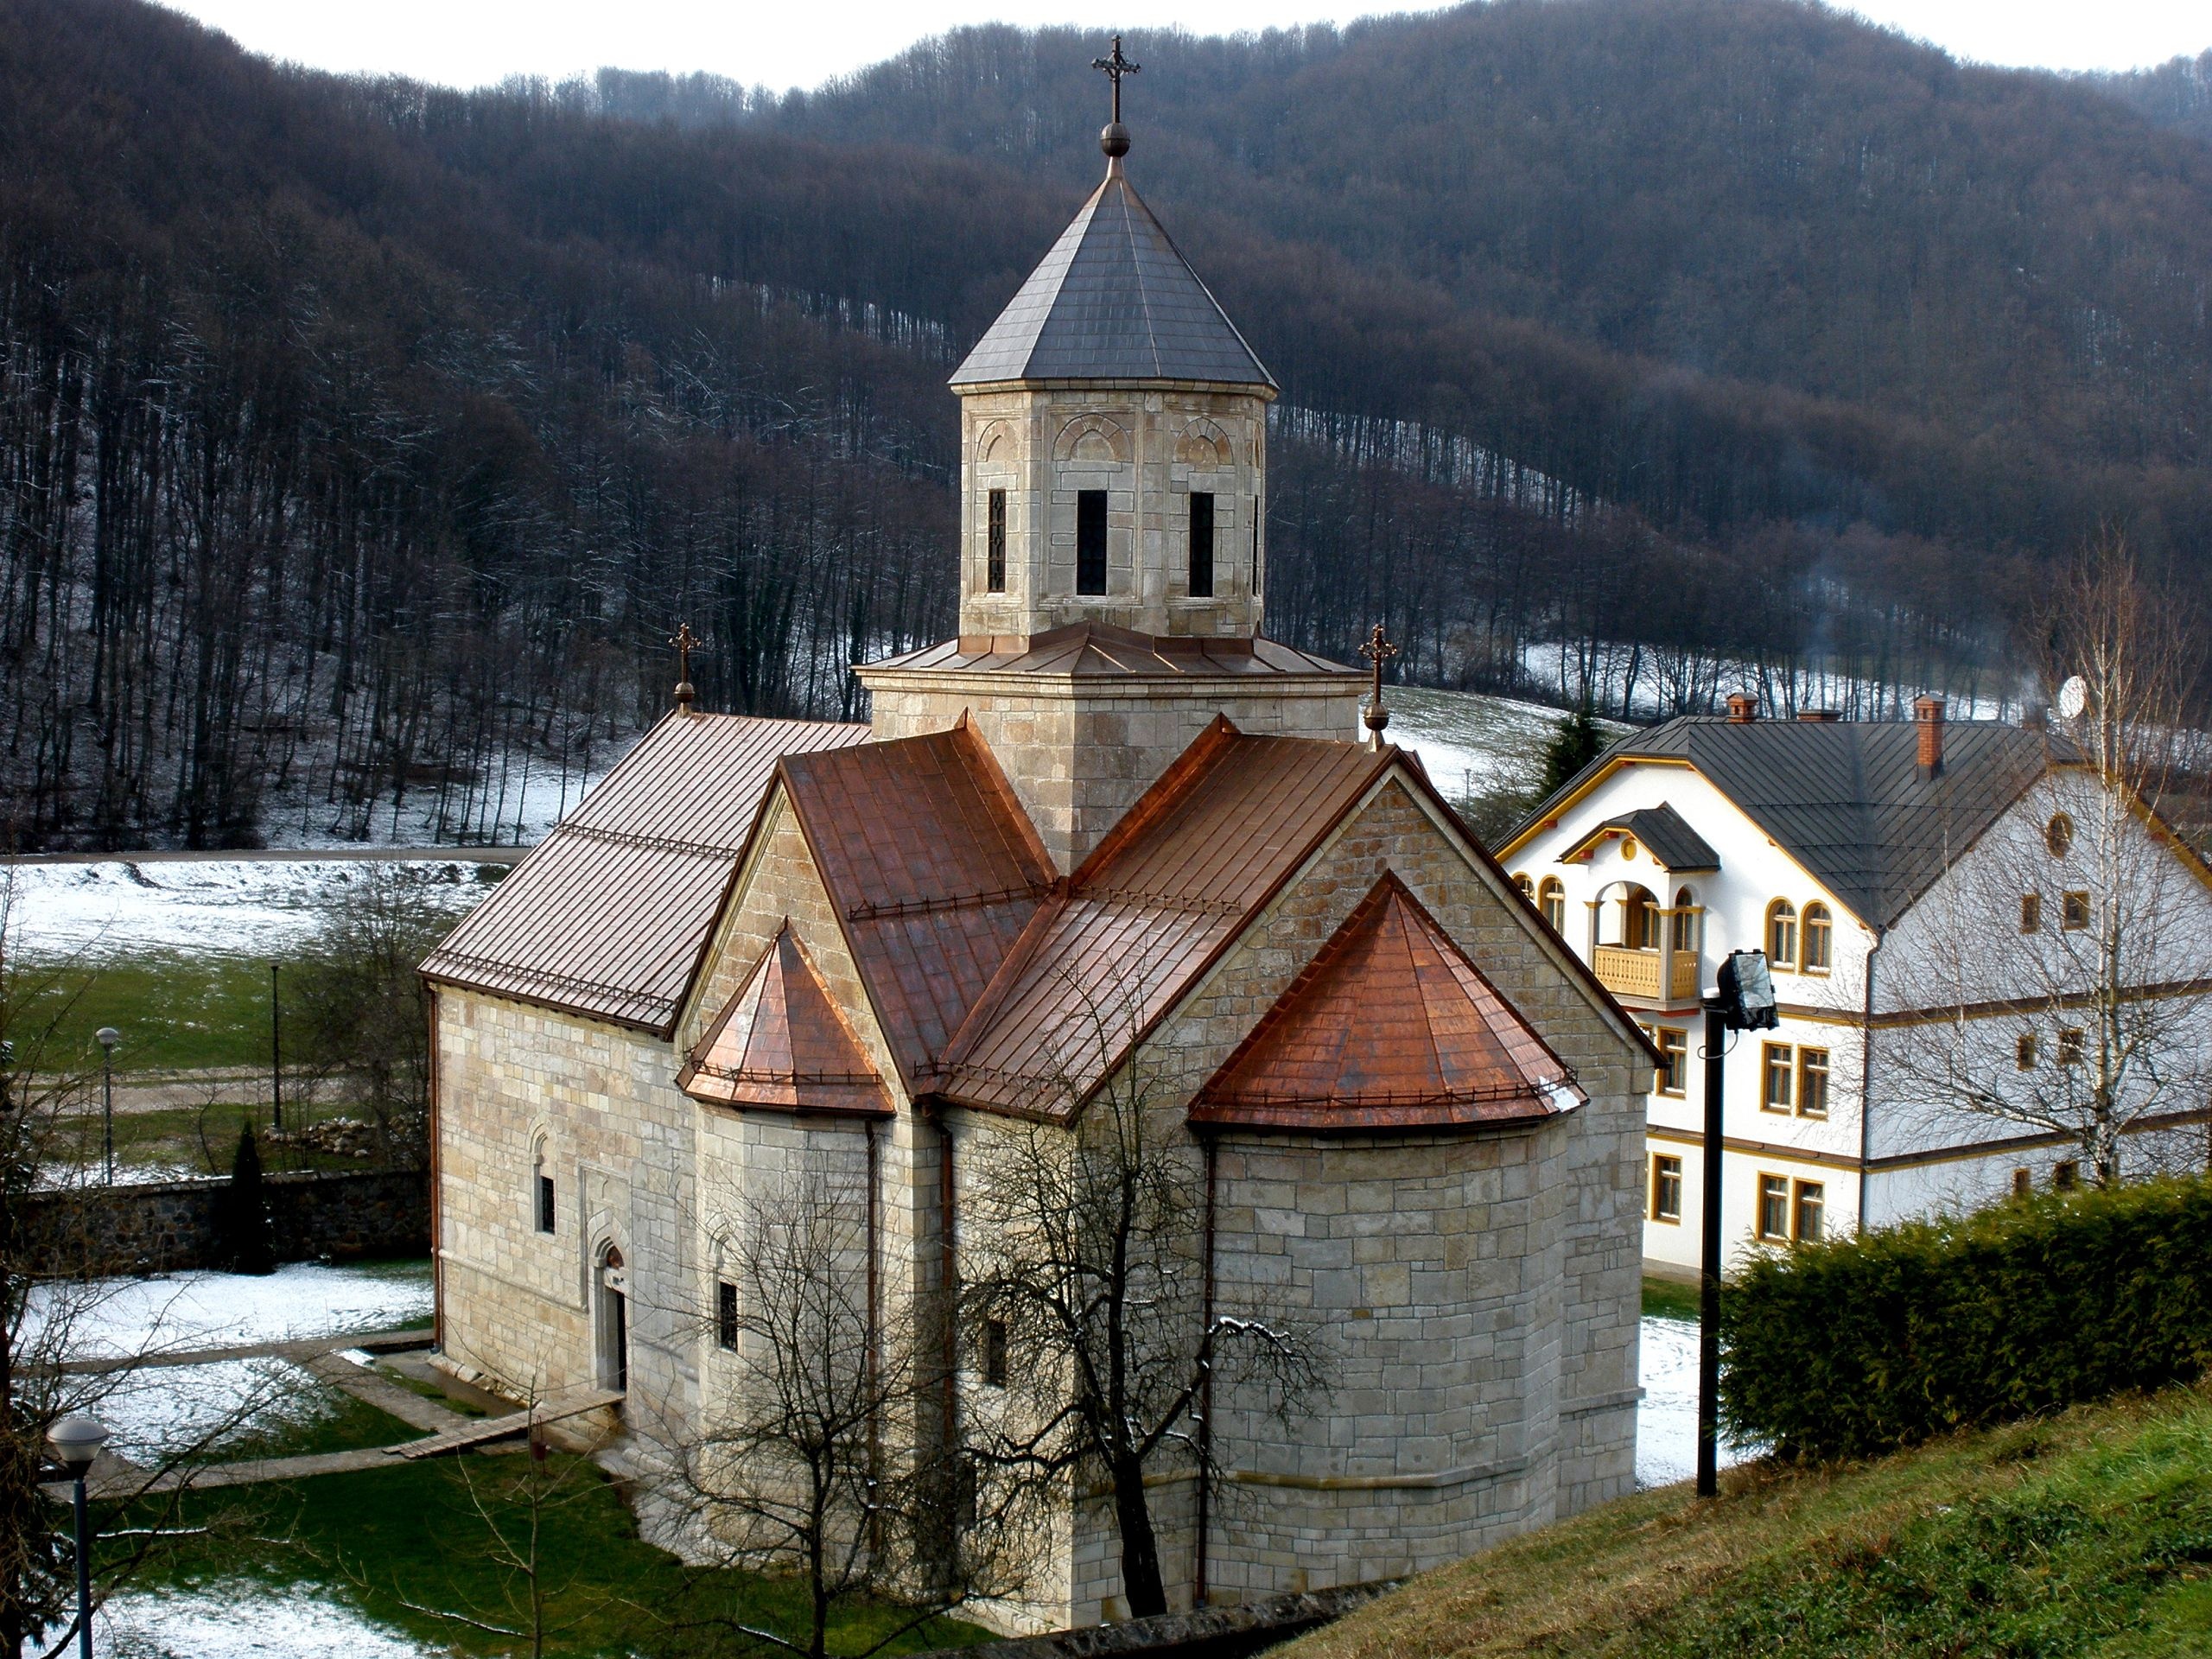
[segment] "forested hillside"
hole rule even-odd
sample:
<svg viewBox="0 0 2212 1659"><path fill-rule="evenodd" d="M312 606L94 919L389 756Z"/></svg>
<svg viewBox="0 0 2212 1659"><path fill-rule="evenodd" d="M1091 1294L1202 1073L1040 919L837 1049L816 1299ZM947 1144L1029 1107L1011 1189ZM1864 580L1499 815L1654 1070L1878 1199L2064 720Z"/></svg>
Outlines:
<svg viewBox="0 0 2212 1659"><path fill-rule="evenodd" d="M814 95L763 99L708 80L633 76L467 94L283 71L138 0L0 0L0 819L20 843L246 841L285 823L365 834L397 794L435 791L448 835L493 835L505 767L583 766L663 705L677 620L709 637L696 671L709 708L855 714L846 664L950 627L956 413L942 378L1067 218L1096 168L1097 42L1063 31L964 30ZM1133 175L1285 385L1272 440L1270 632L1338 654L1382 617L1417 678L1699 707L1750 666L1777 696L1870 703L1930 686L2001 696L2046 563L2111 525L2154 561L2194 571L2212 548L2212 150L2084 82L1973 69L1822 10L1770 0L1507 0L1442 15L1238 41L1132 37Z"/></svg>

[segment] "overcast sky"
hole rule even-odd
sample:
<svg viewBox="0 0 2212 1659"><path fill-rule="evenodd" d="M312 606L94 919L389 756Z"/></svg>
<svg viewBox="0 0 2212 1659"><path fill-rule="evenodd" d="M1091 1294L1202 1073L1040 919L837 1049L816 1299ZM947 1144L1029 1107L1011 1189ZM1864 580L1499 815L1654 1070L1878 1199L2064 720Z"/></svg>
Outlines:
<svg viewBox="0 0 2212 1659"><path fill-rule="evenodd" d="M1204 8L1139 0L1075 14L1054 3L1036 10L992 0L823 0L763 4L739 0L163 0L168 4L226 31L251 50L337 71L392 72L452 86L479 86L518 73L556 78L598 66L711 72L770 87L806 86L893 54L914 41L963 23L1083 22L1100 30L1180 22L1211 34L1319 20L1344 21L1389 7L1305 0L1212 0ZM2073 69L2134 67L2212 48L2212 9L2202 0L1864 0L1861 15L1936 42L1960 55L1997 63Z"/></svg>

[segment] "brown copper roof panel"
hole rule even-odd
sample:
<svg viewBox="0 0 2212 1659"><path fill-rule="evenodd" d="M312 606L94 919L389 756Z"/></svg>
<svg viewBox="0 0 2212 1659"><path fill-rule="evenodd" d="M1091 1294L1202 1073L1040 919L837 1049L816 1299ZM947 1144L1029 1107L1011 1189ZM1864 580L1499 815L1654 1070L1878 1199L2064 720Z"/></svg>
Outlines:
<svg viewBox="0 0 2212 1659"><path fill-rule="evenodd" d="M1572 1072L1393 874L1385 874L1198 1096L1189 1115L1194 1123L1327 1133L1465 1128L1540 1119L1582 1102Z"/></svg>
<svg viewBox="0 0 2212 1659"><path fill-rule="evenodd" d="M1398 756L1318 740L1243 736L1224 718L1207 729L1119 822L1034 922L948 1050L938 1079L938 1090L963 1102L1027 1112L1071 1111L1189 988Z"/></svg>
<svg viewBox="0 0 2212 1659"><path fill-rule="evenodd" d="M1053 886L1054 873L1036 834L984 743L963 724L950 731L787 760L782 775L890 1046L911 1083L926 1074Z"/></svg>
<svg viewBox="0 0 2212 1659"><path fill-rule="evenodd" d="M860 745L870 735L863 726L729 716L671 715L656 726L588 797L423 963L423 972L438 980L658 1031L671 1027L777 760L784 753Z"/></svg>
<svg viewBox="0 0 2212 1659"><path fill-rule="evenodd" d="M747 980L704 1032L677 1075L678 1086L697 1099L712 1103L792 1110L888 1115L893 1109L880 1078L829 996L803 946L786 924L772 940Z"/></svg>

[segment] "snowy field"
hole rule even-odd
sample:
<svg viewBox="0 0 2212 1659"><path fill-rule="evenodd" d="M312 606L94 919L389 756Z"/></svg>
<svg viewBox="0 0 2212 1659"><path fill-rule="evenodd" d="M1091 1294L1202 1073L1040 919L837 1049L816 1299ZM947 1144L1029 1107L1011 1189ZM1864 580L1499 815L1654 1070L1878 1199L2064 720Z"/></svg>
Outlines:
<svg viewBox="0 0 2212 1659"><path fill-rule="evenodd" d="M1432 779L1449 798L1465 798L1499 784L1522 788L1541 779L1544 753L1565 716L1558 709L1504 697L1466 692L1395 687L1387 689L1385 701L1391 716L1385 737L1418 753ZM1596 723L1608 741L1630 728L1602 719Z"/></svg>
<svg viewBox="0 0 2212 1659"><path fill-rule="evenodd" d="M1661 1486L1691 1478L1695 1474L1698 1376L1698 1327L1694 1322L1647 1315L1641 1322L1640 1380L1645 1392L1638 1414L1636 1481L1640 1488ZM1758 1455L1757 1450L1736 1446L1724 1437L1719 1442L1719 1466L1728 1467Z"/></svg>
<svg viewBox="0 0 2212 1659"><path fill-rule="evenodd" d="M264 1277L207 1272L111 1280L94 1285L88 1302L84 1287L34 1286L25 1312L22 1348L36 1343L59 1294L69 1299L68 1353L72 1358L113 1358L157 1351L169 1353L373 1332L427 1323L432 1310L431 1268L427 1261L357 1265L289 1264Z"/></svg>
<svg viewBox="0 0 2212 1659"><path fill-rule="evenodd" d="M232 955L261 955L292 948L312 935L333 906L374 870L396 868L410 873L458 916L492 890L478 878L479 865L464 860L367 861L240 859L15 865L6 873L13 888L9 921L13 947L33 957L90 959L158 950L184 950Z"/></svg>
<svg viewBox="0 0 2212 1659"><path fill-rule="evenodd" d="M174 1591L130 1591L111 1601L94 1619L95 1649L119 1659L446 1659L451 1649L423 1646L414 1639L373 1623L335 1593L309 1586L278 1590L249 1581Z"/></svg>

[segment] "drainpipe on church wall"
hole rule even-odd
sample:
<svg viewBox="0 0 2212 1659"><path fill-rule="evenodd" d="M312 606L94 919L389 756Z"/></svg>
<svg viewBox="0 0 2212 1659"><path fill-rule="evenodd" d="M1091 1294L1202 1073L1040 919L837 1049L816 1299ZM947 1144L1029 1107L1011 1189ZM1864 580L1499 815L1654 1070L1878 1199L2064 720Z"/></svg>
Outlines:
<svg viewBox="0 0 2212 1659"><path fill-rule="evenodd" d="M440 1090L439 998L435 985L426 986L426 1016L429 1030L427 1105L429 1250L433 1273L433 1351L444 1352L444 1325L443 1267L441 1221L440 1147L441 1136Z"/></svg>
<svg viewBox="0 0 2212 1659"><path fill-rule="evenodd" d="M1213 1368L1211 1346L1216 1295L1216 1236L1217 1142L1211 1134L1204 1138L1205 1176L1203 1237L1202 1340L1208 1342L1206 1364L1199 1382L1198 1469L1192 1610L1203 1609L1208 1603L1208 1586L1211 1440L1213 1412Z"/></svg>
<svg viewBox="0 0 2212 1659"><path fill-rule="evenodd" d="M880 1256L879 1228L880 1153L876 1123L871 1120L863 1124L866 1145L866 1329L863 1363L867 1369L865 1396L870 1403L868 1427L868 1467L870 1494L870 1552L880 1559L883 1550L880 1505L874 1500L880 1489L881 1430L876 1391L880 1365Z"/></svg>

